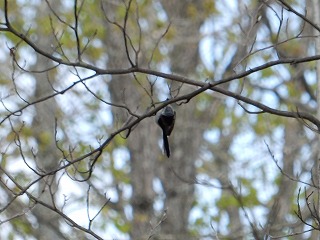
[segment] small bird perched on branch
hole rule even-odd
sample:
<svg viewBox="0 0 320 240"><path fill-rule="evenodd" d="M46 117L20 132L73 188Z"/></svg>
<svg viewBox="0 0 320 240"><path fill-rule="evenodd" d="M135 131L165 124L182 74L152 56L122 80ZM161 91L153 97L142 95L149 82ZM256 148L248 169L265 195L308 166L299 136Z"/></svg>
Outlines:
<svg viewBox="0 0 320 240"><path fill-rule="evenodd" d="M166 154L169 159L170 156L170 149L168 139L168 135L169 137L174 127L175 120L176 114L172 106L168 105L166 107L159 112L156 116L156 121L157 123L161 128L163 132L163 139L164 149Z"/></svg>

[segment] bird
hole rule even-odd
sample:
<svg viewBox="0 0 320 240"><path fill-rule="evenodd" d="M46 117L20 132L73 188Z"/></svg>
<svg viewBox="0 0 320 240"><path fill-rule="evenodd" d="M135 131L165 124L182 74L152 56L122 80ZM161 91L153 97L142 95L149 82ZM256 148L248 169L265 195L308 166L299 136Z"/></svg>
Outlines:
<svg viewBox="0 0 320 240"><path fill-rule="evenodd" d="M159 125L163 132L163 142L165 154L166 154L169 159L170 156L170 149L168 139L168 135L169 137L174 127L176 115L176 113L172 107L171 105L168 105L160 111L156 116L156 121L158 125Z"/></svg>

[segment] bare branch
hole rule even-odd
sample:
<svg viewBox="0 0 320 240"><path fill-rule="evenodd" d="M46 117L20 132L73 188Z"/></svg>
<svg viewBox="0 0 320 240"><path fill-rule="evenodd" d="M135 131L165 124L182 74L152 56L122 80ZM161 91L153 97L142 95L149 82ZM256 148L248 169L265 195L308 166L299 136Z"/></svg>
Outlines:
<svg viewBox="0 0 320 240"><path fill-rule="evenodd" d="M284 7L285 5L286 10L292 12L299 17L305 21L303 22L305 22L309 23L312 27L316 29L320 32L320 27L311 20L304 15L299 13L299 12L296 11L296 10L283 0L278 0Z"/></svg>

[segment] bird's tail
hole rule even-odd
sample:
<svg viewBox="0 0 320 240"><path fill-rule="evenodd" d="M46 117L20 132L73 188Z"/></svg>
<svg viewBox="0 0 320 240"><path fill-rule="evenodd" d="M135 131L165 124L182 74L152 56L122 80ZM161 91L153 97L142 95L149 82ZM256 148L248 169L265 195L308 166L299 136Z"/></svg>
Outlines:
<svg viewBox="0 0 320 240"><path fill-rule="evenodd" d="M166 154L169 159L170 156L170 149L167 135L166 134L164 130L163 132L163 139L164 149Z"/></svg>

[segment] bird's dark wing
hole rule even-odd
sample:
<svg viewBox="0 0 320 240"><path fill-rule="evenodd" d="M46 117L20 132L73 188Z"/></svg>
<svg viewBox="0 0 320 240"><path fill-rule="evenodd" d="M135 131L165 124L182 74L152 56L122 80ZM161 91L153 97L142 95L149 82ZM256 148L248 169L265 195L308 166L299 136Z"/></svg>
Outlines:
<svg viewBox="0 0 320 240"><path fill-rule="evenodd" d="M170 118L172 124L169 126L168 125L167 132L167 136L171 136L170 135L174 127L176 115L175 111L173 116L170 116L171 120Z"/></svg>

